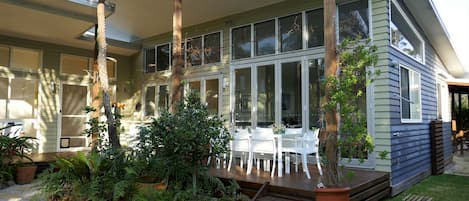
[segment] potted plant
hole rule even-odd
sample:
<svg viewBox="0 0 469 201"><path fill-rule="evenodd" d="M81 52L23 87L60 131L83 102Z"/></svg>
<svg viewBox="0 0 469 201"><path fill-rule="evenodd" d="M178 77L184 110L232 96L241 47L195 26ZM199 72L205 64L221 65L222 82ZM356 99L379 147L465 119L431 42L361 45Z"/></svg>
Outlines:
<svg viewBox="0 0 469 201"><path fill-rule="evenodd" d="M31 149L34 148L36 138L30 137L16 136L12 136L2 135L0 138L0 157L2 164L3 175L12 176L13 165L16 165L16 184L25 184L30 183L34 179L37 167L29 156Z"/></svg>
<svg viewBox="0 0 469 201"><path fill-rule="evenodd" d="M338 68L336 76L328 76L325 82L326 98L328 102L324 103L324 111L336 115L338 131L336 139L326 139L325 143L326 151L322 161L325 166L322 178L322 183L318 183L318 189L315 190L317 200L332 200L331 195L340 195L348 200L349 188L341 186L340 182L342 177L341 169L338 168L339 164L339 155L343 158L357 158L362 162L367 155L372 151L374 147L371 136L368 133L366 125L366 116L359 106L366 106L366 86L371 83L373 79L379 72L373 72L370 68L376 64L377 60L376 47L371 45L369 40L364 41L359 38L354 40L345 39L338 47ZM328 134L328 138L332 137Z"/></svg>

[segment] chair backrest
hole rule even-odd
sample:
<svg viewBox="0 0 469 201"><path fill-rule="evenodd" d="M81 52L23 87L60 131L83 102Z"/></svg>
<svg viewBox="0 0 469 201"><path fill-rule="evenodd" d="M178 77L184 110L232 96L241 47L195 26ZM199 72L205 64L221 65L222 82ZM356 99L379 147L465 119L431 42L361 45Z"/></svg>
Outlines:
<svg viewBox="0 0 469 201"><path fill-rule="evenodd" d="M302 134L303 132L303 128L286 128L285 130L285 134Z"/></svg>
<svg viewBox="0 0 469 201"><path fill-rule="evenodd" d="M303 137L303 145L306 150L307 153L316 153L318 152L319 140L319 133L320 129L318 128L312 128L312 130L308 130L306 133Z"/></svg>
<svg viewBox="0 0 469 201"><path fill-rule="evenodd" d="M232 135L231 146L231 150L234 151L239 151L248 152L249 150L250 138L250 134L248 130L246 129L236 129L234 133Z"/></svg>
<svg viewBox="0 0 469 201"><path fill-rule="evenodd" d="M252 131L251 144L253 152L271 153L275 152L276 147L274 134L272 128L257 128L253 130Z"/></svg>

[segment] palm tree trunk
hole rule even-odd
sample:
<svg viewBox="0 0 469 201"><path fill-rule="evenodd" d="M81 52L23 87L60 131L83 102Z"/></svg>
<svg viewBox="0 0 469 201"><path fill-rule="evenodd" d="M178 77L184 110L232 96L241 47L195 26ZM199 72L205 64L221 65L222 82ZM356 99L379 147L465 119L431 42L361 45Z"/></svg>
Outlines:
<svg viewBox="0 0 469 201"><path fill-rule="evenodd" d="M97 7L98 28L97 31L98 52L98 56L97 60L99 72L99 78L101 86L103 93L103 101L108 127L108 135L110 144L114 148L120 148L120 144L119 139L117 134L117 130L115 120L113 115L110 101L109 88L108 77L106 65L106 49L107 47L105 33L105 9L104 0L99 0Z"/></svg>
<svg viewBox="0 0 469 201"><path fill-rule="evenodd" d="M182 0L174 0L173 23L173 39L172 72L171 97L170 112L174 112L177 104L181 101L183 94L183 87L181 83L183 76L183 67L184 63L182 55L182 52L180 44L182 43Z"/></svg>
<svg viewBox="0 0 469 201"><path fill-rule="evenodd" d="M93 62L92 79L91 95L92 97L92 107L96 109L97 110L92 113L92 118L96 118L99 119L100 115L101 100L100 95L100 85L101 87L99 80L99 70L97 61L98 57L98 46L97 37L95 36L94 58ZM97 148L99 133L92 133L91 138L91 147L94 151ZM95 33L97 33L98 26L96 23L95 28Z"/></svg>
<svg viewBox="0 0 469 201"><path fill-rule="evenodd" d="M337 113L335 109L327 111L325 115L326 121L326 129L327 135L325 144L326 146L326 156L327 160L325 164L327 166L323 169L325 173L323 178L326 185L332 186L336 186L338 183L338 146L337 142L338 136ZM337 45L336 36L336 5L335 0L323 0L324 4L324 26L325 48L325 77L333 76L337 76L337 63L336 43ZM329 97L330 90L328 90L328 86L326 86L325 94L326 100L324 101L330 101L326 98Z"/></svg>

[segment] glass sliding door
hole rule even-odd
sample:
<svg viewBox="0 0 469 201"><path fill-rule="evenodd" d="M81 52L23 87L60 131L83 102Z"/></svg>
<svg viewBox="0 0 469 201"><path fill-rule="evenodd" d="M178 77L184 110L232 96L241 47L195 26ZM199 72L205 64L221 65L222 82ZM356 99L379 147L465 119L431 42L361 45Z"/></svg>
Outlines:
<svg viewBox="0 0 469 201"><path fill-rule="evenodd" d="M302 90L301 61L295 62L281 63L281 85L282 89L281 100L281 121L286 127L295 128L302 128Z"/></svg>
<svg viewBox="0 0 469 201"><path fill-rule="evenodd" d="M272 125L275 121L275 94L276 96L275 89L275 64L259 66L257 68L257 127L267 127Z"/></svg>
<svg viewBox="0 0 469 201"><path fill-rule="evenodd" d="M314 59L308 61L309 66L308 73L309 80L308 85L308 92L309 98L308 96L309 104L309 128L313 127L320 128L324 126L323 112L321 110L321 100L325 94L321 83L324 79L324 64L323 59Z"/></svg>
<svg viewBox="0 0 469 201"><path fill-rule="evenodd" d="M235 82L234 97L235 101L234 112L234 122L236 126L246 127L252 125L251 120L251 110L252 106L251 93L251 68L245 68L243 69L237 69L234 71L235 75Z"/></svg>
<svg viewBox="0 0 469 201"><path fill-rule="evenodd" d="M62 87L61 117L61 127L60 148L64 149L69 148L83 148L89 146L87 137L82 133L85 128L85 123L87 119L84 109L88 102L88 86L73 85L63 84Z"/></svg>

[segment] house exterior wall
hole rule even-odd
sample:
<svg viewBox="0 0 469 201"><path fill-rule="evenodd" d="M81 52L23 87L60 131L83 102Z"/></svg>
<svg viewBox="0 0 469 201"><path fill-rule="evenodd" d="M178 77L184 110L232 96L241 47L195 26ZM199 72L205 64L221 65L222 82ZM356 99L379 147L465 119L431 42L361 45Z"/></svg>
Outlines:
<svg viewBox="0 0 469 201"><path fill-rule="evenodd" d="M58 149L59 126L58 122L60 110L60 94L58 89L56 93L51 91L51 84L58 84L62 82L89 83L91 79L79 78L72 76L60 75L60 58L62 53L80 56L93 57L93 50L87 50L60 45L29 40L0 35L0 45L26 48L38 50L42 52L42 63L38 72L28 72L11 70L7 68L0 67L0 75L7 76L30 78L39 79L38 102L38 116L35 123L36 133L26 133L26 135L39 138L39 143L38 152L56 152ZM131 69L131 57L109 54L113 57L117 59L117 78L119 81L112 81L111 84L116 84L118 89L117 92L117 100L126 100L130 98L131 92L130 86L127 81L133 77Z"/></svg>
<svg viewBox="0 0 469 201"><path fill-rule="evenodd" d="M436 89L437 81L437 69L441 69L445 71L445 67L426 37L424 33L412 18L407 9L404 9L406 13L419 33L424 38L425 44L425 56L424 63L419 62L398 50L390 45L389 48L389 60L398 65L390 65L388 74L389 84L388 89L391 96L389 97L390 111L390 116L391 156L392 161L391 172L392 185L394 194L401 192L410 186L420 181L431 174L431 136L430 125L431 121L437 119L437 93ZM421 91L421 99L422 121L417 123L402 123L401 118L400 88L399 65L403 65L419 73L420 73ZM444 123L444 155L446 161L451 158L451 132L450 124L447 119ZM405 7L403 3L399 1L401 7Z"/></svg>

